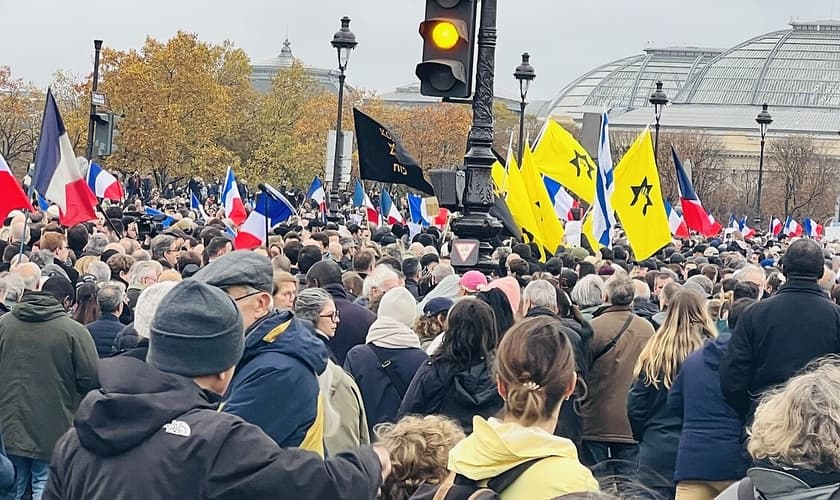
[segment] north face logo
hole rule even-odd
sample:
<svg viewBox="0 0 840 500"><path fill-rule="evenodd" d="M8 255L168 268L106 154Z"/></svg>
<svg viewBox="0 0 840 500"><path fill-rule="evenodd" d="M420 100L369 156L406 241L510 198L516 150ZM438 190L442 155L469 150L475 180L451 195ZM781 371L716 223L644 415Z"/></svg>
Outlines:
<svg viewBox="0 0 840 500"><path fill-rule="evenodd" d="M163 426L164 431L167 433L184 437L189 437L191 434L191 429L187 423L182 421L175 420Z"/></svg>

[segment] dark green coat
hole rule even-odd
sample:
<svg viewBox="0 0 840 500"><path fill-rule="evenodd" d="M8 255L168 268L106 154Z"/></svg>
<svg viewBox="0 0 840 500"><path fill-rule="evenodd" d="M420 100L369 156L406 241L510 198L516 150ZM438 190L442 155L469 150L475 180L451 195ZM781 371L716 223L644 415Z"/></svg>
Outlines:
<svg viewBox="0 0 840 500"><path fill-rule="evenodd" d="M56 442L72 425L73 415L82 396L92 389L98 387L97 368L98 356L92 339L86 328L69 317L62 307L52 295L40 292L26 292L11 312L0 317L0 421L2 425L2 436L9 454L45 461L49 461Z"/></svg>

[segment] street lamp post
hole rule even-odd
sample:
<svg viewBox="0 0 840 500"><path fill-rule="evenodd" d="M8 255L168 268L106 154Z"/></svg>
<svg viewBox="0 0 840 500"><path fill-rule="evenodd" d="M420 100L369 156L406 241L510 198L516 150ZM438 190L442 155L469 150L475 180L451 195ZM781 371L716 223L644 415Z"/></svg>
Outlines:
<svg viewBox="0 0 840 500"><path fill-rule="evenodd" d="M669 102L667 95L663 89L663 83L661 80L656 82L656 87L649 99L650 104L654 106L655 121L654 157L658 162L658 144L660 128L660 122L662 111Z"/></svg>
<svg viewBox="0 0 840 500"><path fill-rule="evenodd" d="M343 96L345 80L345 72L351 53L357 44L355 34L349 29L350 17L344 16L341 20L341 29L334 34L331 44L337 51L339 71L338 108L337 114L333 177L330 192L330 211L336 216L340 209L339 194L339 183L341 175L341 153L343 149L342 119L343 115Z"/></svg>
<svg viewBox="0 0 840 500"><path fill-rule="evenodd" d="M497 0L482 0L481 5L481 15L478 36L475 88L472 105L473 119L468 138L467 151L464 158L465 184L463 195L463 215L452 221L452 230L459 238L479 240L479 262L475 267L489 274L498 264L491 259L493 248L490 242L502 229L501 221L489 214L495 200L491 178L491 168L496 159L492 149L494 135L493 128L494 67L495 63Z"/></svg>
<svg viewBox="0 0 840 500"><path fill-rule="evenodd" d="M758 176L755 212L755 223L756 227L760 227L761 221L761 197L763 174L763 170L765 143L766 134L768 127L772 122L772 117L768 110L768 104L764 103L755 120L759 127L761 139L760 144L760 158Z"/></svg>
<svg viewBox="0 0 840 500"><path fill-rule="evenodd" d="M93 93L97 92L98 88L99 66L101 49L103 42L102 40L94 40L95 53L92 86L90 111L88 135L87 147L86 151L88 161L93 162L94 158L93 152L94 144L95 122L97 108L94 100Z"/></svg>
<svg viewBox="0 0 840 500"><path fill-rule="evenodd" d="M520 105L518 155L517 159L520 166L522 165L522 160L524 148L524 124L527 94L531 83L534 79L536 75L533 66L529 63L530 56L527 52L522 54L522 61L520 65L516 67L514 74L515 79L519 82L520 94L521 100Z"/></svg>

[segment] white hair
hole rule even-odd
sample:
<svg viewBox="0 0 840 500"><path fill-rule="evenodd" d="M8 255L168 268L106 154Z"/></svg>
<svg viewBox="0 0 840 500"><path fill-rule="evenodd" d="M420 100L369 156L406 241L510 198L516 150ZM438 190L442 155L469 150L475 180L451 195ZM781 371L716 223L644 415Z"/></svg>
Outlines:
<svg viewBox="0 0 840 500"><path fill-rule="evenodd" d="M147 287L139 296L134 311L134 321L133 325L139 336L148 339L150 336L150 328L156 311L164 296L178 284L173 281L166 281Z"/></svg>
<svg viewBox="0 0 840 500"><path fill-rule="evenodd" d="M109 266L105 263L100 261L94 261L88 266L87 273L95 276L97 283L102 284L107 283L111 278L111 270Z"/></svg>
<svg viewBox="0 0 840 500"><path fill-rule="evenodd" d="M27 290L38 290L38 286L41 282L41 268L31 262L24 262L15 269L15 273L23 280L23 287Z"/></svg>
<svg viewBox="0 0 840 500"><path fill-rule="evenodd" d="M128 277L129 275L129 287L142 287L141 279L151 276L158 276L162 271L162 266L159 262L150 260L148 261L136 261L129 270Z"/></svg>
<svg viewBox="0 0 840 500"><path fill-rule="evenodd" d="M557 293L556 289L552 284L545 280L532 280L525 288L523 292L523 300L528 302L530 307L541 307L553 309L557 309Z"/></svg>
<svg viewBox="0 0 840 500"><path fill-rule="evenodd" d="M399 277L395 271L389 266L385 264L381 264L376 266L372 272L368 276L366 280L371 279L371 287L382 289L386 280L392 279L399 279Z"/></svg>

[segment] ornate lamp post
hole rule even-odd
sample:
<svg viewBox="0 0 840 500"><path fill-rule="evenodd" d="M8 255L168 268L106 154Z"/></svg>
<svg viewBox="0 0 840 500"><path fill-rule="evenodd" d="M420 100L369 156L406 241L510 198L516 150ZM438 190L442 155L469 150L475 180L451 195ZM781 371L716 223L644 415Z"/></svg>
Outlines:
<svg viewBox="0 0 840 500"><path fill-rule="evenodd" d="M522 61L520 65L516 67L514 74L515 79L519 82L520 94L521 98L520 105L518 155L517 160L520 167L522 162L524 143L524 124L527 94L531 83L536 76L533 66L529 62L530 56L527 52L522 54Z"/></svg>
<svg viewBox="0 0 840 500"><path fill-rule="evenodd" d="M355 34L349 29L350 18L346 16L341 19L341 29L334 34L331 44L337 51L339 72L339 84L334 161L334 169L330 192L330 210L335 214L340 210L339 193L339 183L341 175L341 153L343 149L342 119L343 105L343 96L345 80L345 72L351 54L357 44Z"/></svg>
<svg viewBox="0 0 840 500"><path fill-rule="evenodd" d="M768 127L772 122L772 117L768 110L768 104L764 103L755 120L759 127L761 139L760 144L760 158L758 176L755 212L755 221L756 227L760 227L761 219L761 198L763 174L763 170L765 143L766 134Z"/></svg>
<svg viewBox="0 0 840 500"><path fill-rule="evenodd" d="M479 261L475 267L489 274L497 264L489 257L493 250L490 242L502 229L501 221L488 214L494 202L494 196L491 177L491 167L496 160L492 150L493 130L494 67L495 63L497 0L482 0L481 8L476 65L475 89L472 103L473 119L468 138L468 149L464 157L465 183L463 194L463 215L452 222L453 232L460 238L480 240Z"/></svg>
<svg viewBox="0 0 840 500"><path fill-rule="evenodd" d="M667 95L663 89L663 83L661 80L656 82L656 88L649 98L650 104L654 107L655 119L655 129L654 150L655 158L658 162L658 143L660 128L660 122L662 111L669 102Z"/></svg>

